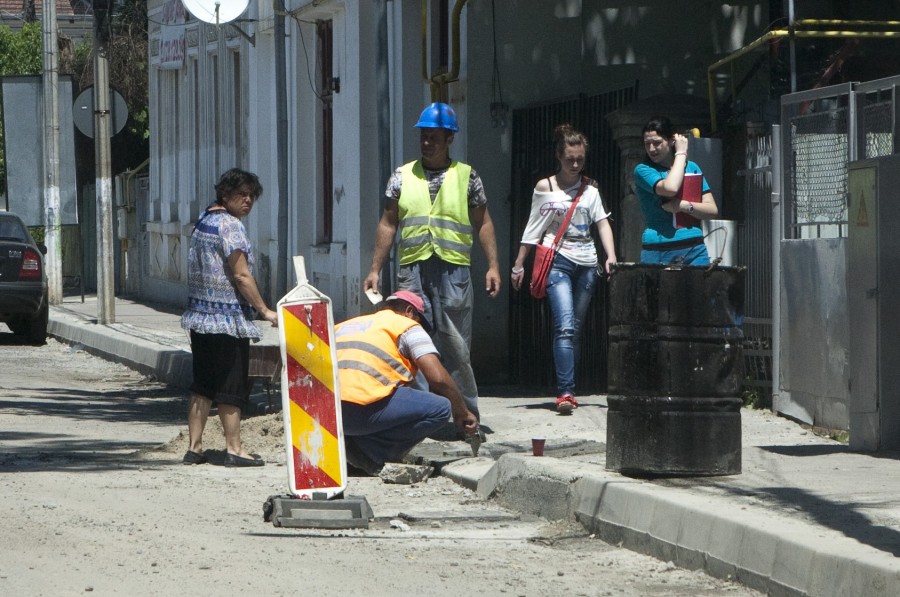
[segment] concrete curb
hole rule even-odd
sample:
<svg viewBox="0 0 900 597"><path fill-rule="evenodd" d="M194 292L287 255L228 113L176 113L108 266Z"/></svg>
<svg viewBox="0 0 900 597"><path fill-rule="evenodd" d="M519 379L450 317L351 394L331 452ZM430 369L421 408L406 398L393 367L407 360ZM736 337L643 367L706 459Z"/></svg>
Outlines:
<svg viewBox="0 0 900 597"><path fill-rule="evenodd" d="M496 461L491 458L483 457L476 457L458 460L445 465L441 470L441 474L462 486L474 491L484 499L490 498L496 488L499 467Z"/></svg>
<svg viewBox="0 0 900 597"><path fill-rule="evenodd" d="M480 494L493 495L503 505L552 520L573 519L606 542L644 553L689 569L700 569L719 578L731 577L749 587L771 595L841 597L848 595L889 596L900 595L900 559L871 547L863 557L847 557L849 553L860 554L860 543L841 534L759 508L747 507L735 510L734 503L715 495L696 495L686 490L660 486L610 473L598 466L518 454L504 454L482 479L467 478L464 485L477 487ZM479 468L464 461L459 468L476 475ZM463 476L454 466L447 466L444 474Z"/></svg>
<svg viewBox="0 0 900 597"><path fill-rule="evenodd" d="M76 343L82 345L87 352L124 364L148 375L153 374L162 382L184 389L188 388L192 381L192 356L189 351L163 345L157 340L140 338L130 333L119 331L115 327L122 324L102 325L61 308L51 307L47 333L67 343Z"/></svg>

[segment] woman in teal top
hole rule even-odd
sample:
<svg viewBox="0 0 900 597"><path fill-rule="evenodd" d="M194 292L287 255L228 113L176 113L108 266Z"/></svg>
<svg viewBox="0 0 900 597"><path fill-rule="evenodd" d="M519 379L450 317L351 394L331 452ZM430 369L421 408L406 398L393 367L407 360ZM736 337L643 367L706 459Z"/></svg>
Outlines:
<svg viewBox="0 0 900 597"><path fill-rule="evenodd" d="M687 159L688 139L683 135L675 133L669 118L657 116L649 120L643 129L643 142L648 158L634 169L635 186L646 226L642 236L641 263L660 264L707 265L711 262L704 244L700 220L715 218L718 214L718 208L706 179L702 178L700 201L693 202L677 197L680 193L686 174L703 175L697 164ZM681 228L675 225L676 214L684 214L678 216Z"/></svg>

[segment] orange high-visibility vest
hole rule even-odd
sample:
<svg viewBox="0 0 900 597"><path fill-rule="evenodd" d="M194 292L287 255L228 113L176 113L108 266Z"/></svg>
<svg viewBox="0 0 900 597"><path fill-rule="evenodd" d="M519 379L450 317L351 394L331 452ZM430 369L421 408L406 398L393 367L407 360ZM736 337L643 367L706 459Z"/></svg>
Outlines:
<svg viewBox="0 0 900 597"><path fill-rule="evenodd" d="M389 310L383 310L375 313L354 318L338 324L335 329L336 352L339 370L340 400L363 405L374 403L391 395L398 386L409 384L415 377L418 369L414 361L403 356L398 349L398 338L418 322Z"/></svg>

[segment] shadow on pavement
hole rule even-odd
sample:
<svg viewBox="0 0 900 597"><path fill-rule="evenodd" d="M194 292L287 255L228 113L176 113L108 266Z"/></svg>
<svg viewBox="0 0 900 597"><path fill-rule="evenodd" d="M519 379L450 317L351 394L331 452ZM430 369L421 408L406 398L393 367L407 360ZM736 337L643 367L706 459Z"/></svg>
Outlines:
<svg viewBox="0 0 900 597"><path fill-rule="evenodd" d="M758 491L766 494L783 506L804 512L820 524L840 532L849 537L872 547L896 556L900 555L900 532L877 524L859 510L886 505L851 501L841 502L829 500L797 488L781 487L762 488Z"/></svg>
<svg viewBox="0 0 900 597"><path fill-rule="evenodd" d="M169 392L156 389L119 391L100 392L54 388L28 388L27 393L32 394L39 393L42 397L25 399L9 398L0 398L0 410L26 415L63 417L75 420L100 420L116 422L138 421L147 424L170 424L185 418L187 398L179 393L174 396ZM6 392L13 393L19 388L10 388Z"/></svg>
<svg viewBox="0 0 900 597"><path fill-rule="evenodd" d="M789 446L779 445L759 446L759 449L769 452L786 456L803 457L824 456L824 455L853 453L849 446L837 444L833 445L803 445Z"/></svg>
<svg viewBox="0 0 900 597"><path fill-rule="evenodd" d="M145 468L166 466L176 463L180 464L180 460L146 460L134 452L159 447L159 442L144 442L128 440L101 440L64 435L38 434L20 434L3 431L0 435L0 441L5 444L3 453L0 457L0 473L33 472L68 472L113 470L131 466ZM40 444L18 446L9 444L18 441L36 441Z"/></svg>

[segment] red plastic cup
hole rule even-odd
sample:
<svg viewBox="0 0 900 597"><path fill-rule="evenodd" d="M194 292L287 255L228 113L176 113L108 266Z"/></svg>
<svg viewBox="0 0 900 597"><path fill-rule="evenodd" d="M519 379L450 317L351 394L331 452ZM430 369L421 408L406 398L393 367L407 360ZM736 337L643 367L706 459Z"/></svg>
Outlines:
<svg viewBox="0 0 900 597"><path fill-rule="evenodd" d="M533 456L539 457L544 455L545 438L532 438L532 450Z"/></svg>

